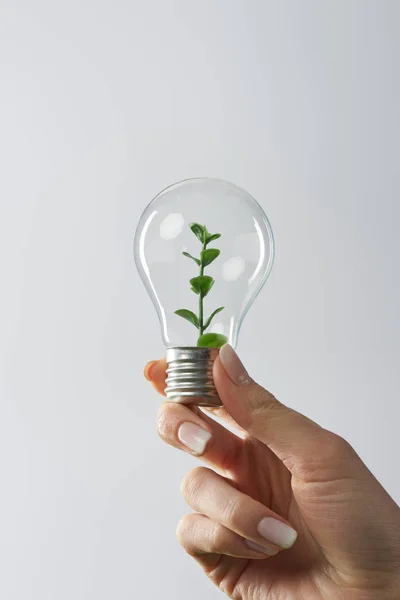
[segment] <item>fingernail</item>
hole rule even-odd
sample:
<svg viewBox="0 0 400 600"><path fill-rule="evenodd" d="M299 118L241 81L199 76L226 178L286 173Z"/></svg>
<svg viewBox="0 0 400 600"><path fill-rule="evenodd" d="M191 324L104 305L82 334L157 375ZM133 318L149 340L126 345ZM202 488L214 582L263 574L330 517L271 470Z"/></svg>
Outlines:
<svg viewBox="0 0 400 600"><path fill-rule="evenodd" d="M269 517L265 517L260 522L258 526L258 532L263 538L276 545L284 549L287 549L293 546L297 538L297 532L292 528L286 524L276 519Z"/></svg>
<svg viewBox="0 0 400 600"><path fill-rule="evenodd" d="M228 343L222 346L219 354L220 360L226 372L230 378L236 385L241 386L247 385L252 381L242 363L234 350Z"/></svg>
<svg viewBox="0 0 400 600"><path fill-rule="evenodd" d="M144 374L145 378L149 381L152 381L152 372L154 368L154 367L157 363L156 359L146 364L144 370Z"/></svg>
<svg viewBox="0 0 400 600"><path fill-rule="evenodd" d="M245 540L245 543L248 548L255 551L268 556L273 556L277 554L280 551L272 547L264 546L258 544L249 540Z"/></svg>
<svg viewBox="0 0 400 600"><path fill-rule="evenodd" d="M204 451L207 444L211 437L211 434L206 430L191 422L184 422L180 427L178 431L178 437L181 443L197 454L201 455Z"/></svg>

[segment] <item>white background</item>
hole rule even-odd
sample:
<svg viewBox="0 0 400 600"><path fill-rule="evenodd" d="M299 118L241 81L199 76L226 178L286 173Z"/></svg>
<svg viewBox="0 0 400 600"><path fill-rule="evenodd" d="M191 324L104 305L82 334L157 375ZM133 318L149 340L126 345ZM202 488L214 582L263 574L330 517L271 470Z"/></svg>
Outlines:
<svg viewBox="0 0 400 600"><path fill-rule="evenodd" d="M222 597L175 542L175 524L187 509L179 493L180 479L196 460L163 445L154 432L158 399L141 376L145 361L164 354L155 313L131 260L133 233L143 207L160 189L177 180L198 175L221 177L244 187L260 201L269 216L276 236L277 254L274 272L244 324L238 349L251 373L285 402L349 439L394 498L400 500L398 423L400 418L399 155L400 123L399 2L384 0L222 0L216 1L50 0L0 1L0 277L0 565L0 596L6 600L109 600L145 599L200 600Z"/></svg>

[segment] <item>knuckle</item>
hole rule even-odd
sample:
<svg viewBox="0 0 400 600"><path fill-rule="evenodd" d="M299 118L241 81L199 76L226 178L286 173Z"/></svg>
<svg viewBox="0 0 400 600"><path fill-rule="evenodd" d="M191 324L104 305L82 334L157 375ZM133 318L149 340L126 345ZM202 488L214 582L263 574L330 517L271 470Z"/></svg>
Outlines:
<svg viewBox="0 0 400 600"><path fill-rule="evenodd" d="M354 456L355 452L351 445L343 438L340 436L331 432L324 432L323 445L323 455L328 459L335 461L345 461Z"/></svg>
<svg viewBox="0 0 400 600"><path fill-rule="evenodd" d="M296 467L296 477L293 483L293 487L302 486L302 482L321 482L325 481L327 477L343 477L350 472L354 463L354 459L357 455L351 445L344 439L340 436L326 430L321 429L320 433L313 439L309 441L309 448L307 454L307 459L300 460Z"/></svg>
<svg viewBox="0 0 400 600"><path fill-rule="evenodd" d="M209 469L202 467L198 467L193 469L186 475L182 481L181 487L181 491L185 499L189 502L195 502L197 498L201 495L205 482L209 475Z"/></svg>
<svg viewBox="0 0 400 600"><path fill-rule="evenodd" d="M258 426L260 418L268 417L270 419L275 413L277 409L283 410L286 408L276 399L274 395L257 384L249 390L249 399L251 407L251 426Z"/></svg>
<svg viewBox="0 0 400 600"><path fill-rule="evenodd" d="M234 530L240 530L243 519L243 515L246 514L247 509L246 508L245 503L240 496L229 499L224 508L224 519L230 528Z"/></svg>

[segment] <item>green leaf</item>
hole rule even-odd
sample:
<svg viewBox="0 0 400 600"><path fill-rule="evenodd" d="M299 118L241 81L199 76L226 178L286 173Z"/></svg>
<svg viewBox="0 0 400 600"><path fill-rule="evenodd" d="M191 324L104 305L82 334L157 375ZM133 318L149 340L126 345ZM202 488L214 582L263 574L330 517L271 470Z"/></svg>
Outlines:
<svg viewBox="0 0 400 600"><path fill-rule="evenodd" d="M210 242L215 240L221 237L221 234L217 233L213 234L208 234L206 238L206 244L208 245Z"/></svg>
<svg viewBox="0 0 400 600"><path fill-rule="evenodd" d="M221 334L215 333L208 333L201 335L198 339L197 346L199 347L220 348L229 341L228 340L227 337Z"/></svg>
<svg viewBox="0 0 400 600"><path fill-rule="evenodd" d="M192 311L185 309L180 309L175 311L175 314L185 319L191 323L197 328L199 328L199 323L198 318Z"/></svg>
<svg viewBox="0 0 400 600"><path fill-rule="evenodd" d="M204 267L212 263L220 254L220 250L216 249L205 249L207 250L202 250L200 255L201 259L201 263L203 267Z"/></svg>
<svg viewBox="0 0 400 600"><path fill-rule="evenodd" d="M190 279L190 283L193 291L197 294L201 295L203 298L207 295L214 283L214 279L209 276L202 275L194 278Z"/></svg>
<svg viewBox="0 0 400 600"><path fill-rule="evenodd" d="M204 240L207 234L206 232L206 228L203 226L197 223L191 223L189 226L192 231L201 242L204 243Z"/></svg>
<svg viewBox="0 0 400 600"><path fill-rule="evenodd" d="M215 315L222 311L224 308L225 307L220 307L215 310L214 310L210 316L207 320L204 325L204 329L207 329L211 323L211 322Z"/></svg>
<svg viewBox="0 0 400 600"><path fill-rule="evenodd" d="M198 266L200 266L200 260L191 255L187 252L182 252L182 254L186 257L190 258L194 261L195 261Z"/></svg>

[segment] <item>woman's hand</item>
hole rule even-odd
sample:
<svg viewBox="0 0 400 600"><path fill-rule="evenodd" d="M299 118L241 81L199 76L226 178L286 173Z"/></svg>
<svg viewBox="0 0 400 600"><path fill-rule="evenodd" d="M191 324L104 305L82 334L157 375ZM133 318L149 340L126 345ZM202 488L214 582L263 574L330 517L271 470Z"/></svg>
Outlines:
<svg viewBox="0 0 400 600"><path fill-rule="evenodd" d="M178 537L185 550L196 559L213 582L233 600L400 600L400 509L369 471L347 442L298 413L284 406L250 378L232 348L227 345L222 348L214 366L214 380L224 407L213 412L231 427L235 425L240 435L234 434L200 410L173 403L163 403L158 420L158 433L167 443L198 456L212 468L197 467L184 478L182 489L185 499L195 512L184 517L178 525ZM147 364L145 375L162 394L165 387L165 360Z"/></svg>

